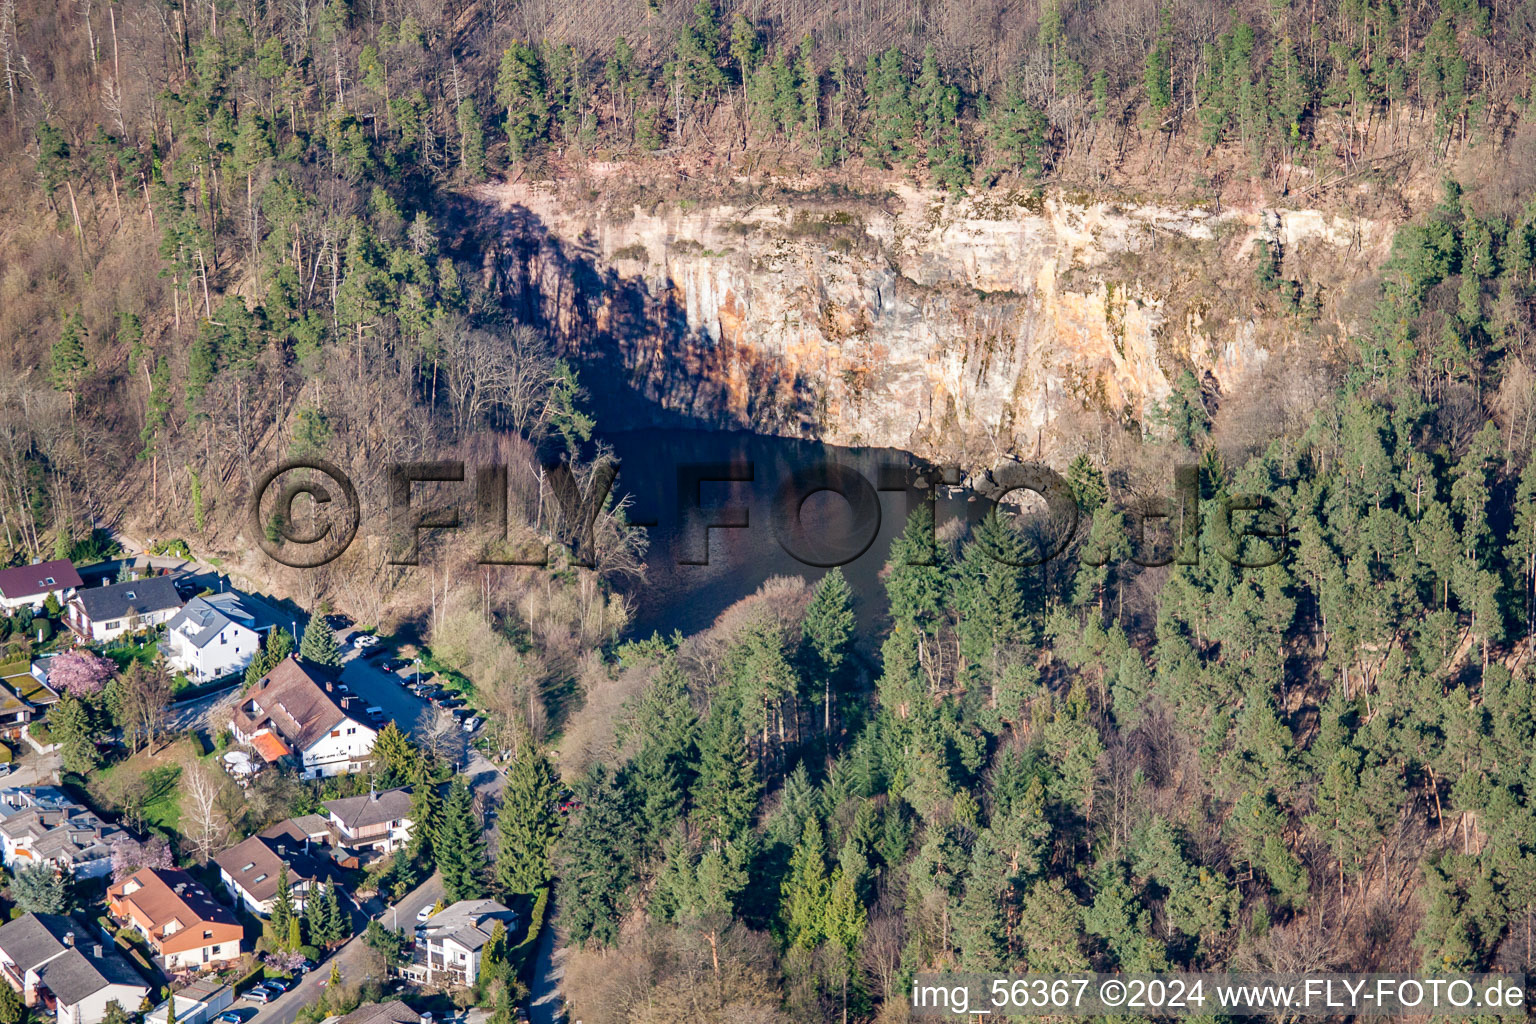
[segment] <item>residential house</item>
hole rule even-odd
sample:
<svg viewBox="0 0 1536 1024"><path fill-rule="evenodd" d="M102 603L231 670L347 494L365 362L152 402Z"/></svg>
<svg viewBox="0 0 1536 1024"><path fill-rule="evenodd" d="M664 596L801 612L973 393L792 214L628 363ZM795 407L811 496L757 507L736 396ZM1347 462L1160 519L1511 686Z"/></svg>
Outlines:
<svg viewBox="0 0 1536 1024"><path fill-rule="evenodd" d="M175 1006L175 1024L208 1024L235 1002L235 995L231 986L210 978L197 980L174 994ZM169 999L154 1008L144 1015L144 1024L168 1024Z"/></svg>
<svg viewBox="0 0 1536 1024"><path fill-rule="evenodd" d="M41 864L81 878L101 878L111 871L111 847L118 841L134 841L126 831L101 819L94 811L74 801L58 788L45 786L0 790L0 853L6 866L16 871Z"/></svg>
<svg viewBox="0 0 1536 1024"><path fill-rule="evenodd" d="M0 928L0 974L20 994L27 1005L51 1013L59 1024L99 1024L106 1017L109 1004L115 1001L127 1012L134 1012L148 993L148 986L111 943L87 927L64 916L28 913Z"/></svg>
<svg viewBox="0 0 1536 1024"><path fill-rule="evenodd" d="M69 601L67 619L70 626L80 637L99 642L160 625L175 616L184 605L170 577L160 576L79 590Z"/></svg>
<svg viewBox="0 0 1536 1024"><path fill-rule="evenodd" d="M336 876L336 871L329 857L310 847L309 842L296 842L285 829L289 822L283 822L220 853L214 859L226 888L253 913L263 917L270 916L282 872L286 866L289 886L295 909L301 910L312 892Z"/></svg>
<svg viewBox="0 0 1536 1024"><path fill-rule="evenodd" d="M61 607L84 583L69 560L55 560L0 570L0 611L9 614L27 606L35 612L43 610L49 595L53 595Z"/></svg>
<svg viewBox="0 0 1536 1024"><path fill-rule="evenodd" d="M516 912L493 900L467 900L453 904L434 915L418 928L413 961L401 970L429 984L459 984L470 988L477 983L482 951L499 922L509 935L515 930L518 920Z"/></svg>
<svg viewBox="0 0 1536 1024"><path fill-rule="evenodd" d="M239 741L250 744L268 763L290 756L297 761L305 778L316 778L358 771L366 767L377 731L363 721L358 699L337 693L334 681L291 655L258 681L232 713L231 729Z"/></svg>
<svg viewBox="0 0 1536 1024"><path fill-rule="evenodd" d="M422 1016L398 999L383 1003L364 1005L344 1016L328 1018L336 1024L421 1024Z"/></svg>
<svg viewBox="0 0 1536 1024"><path fill-rule="evenodd" d="M323 804L338 844L360 849L374 849L381 853L391 853L409 842L413 823L410 818L411 806L411 789L398 788L379 792L328 801Z"/></svg>
<svg viewBox="0 0 1536 1024"><path fill-rule="evenodd" d="M113 918L137 931L149 945L161 967L169 973L224 964L240 957L243 928L232 911L214 900L204 887L184 871L145 867L108 889L109 911Z"/></svg>
<svg viewBox="0 0 1536 1024"><path fill-rule="evenodd" d="M172 671L180 671L196 682L212 680L244 671L261 647L263 630L252 613L241 601L238 593L221 593L194 597L168 622L166 635L160 646Z"/></svg>

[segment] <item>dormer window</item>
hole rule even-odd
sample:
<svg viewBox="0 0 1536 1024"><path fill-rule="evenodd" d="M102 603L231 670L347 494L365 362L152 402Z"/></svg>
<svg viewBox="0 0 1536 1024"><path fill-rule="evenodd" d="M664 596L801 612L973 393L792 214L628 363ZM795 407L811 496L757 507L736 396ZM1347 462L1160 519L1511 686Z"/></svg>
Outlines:
<svg viewBox="0 0 1536 1024"><path fill-rule="evenodd" d="M136 600L136 593L132 591L128 591L125 595L128 600Z"/></svg>
<svg viewBox="0 0 1536 1024"><path fill-rule="evenodd" d="M45 584L49 586L55 585L56 581L54 577L47 577L45 580Z"/></svg>

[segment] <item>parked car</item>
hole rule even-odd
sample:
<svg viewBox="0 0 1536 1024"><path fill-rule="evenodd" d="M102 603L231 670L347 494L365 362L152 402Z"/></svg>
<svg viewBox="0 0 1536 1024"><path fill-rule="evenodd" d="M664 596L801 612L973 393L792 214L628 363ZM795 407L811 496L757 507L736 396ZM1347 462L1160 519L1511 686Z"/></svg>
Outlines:
<svg viewBox="0 0 1536 1024"><path fill-rule="evenodd" d="M241 1024L243 1019L242 1014L236 1011L226 1011L218 1016L216 1019L217 1024Z"/></svg>
<svg viewBox="0 0 1536 1024"><path fill-rule="evenodd" d="M407 659L397 658L391 658L381 663L381 668L385 671L393 673L398 672L411 665L413 663Z"/></svg>
<svg viewBox="0 0 1536 1024"><path fill-rule="evenodd" d="M275 997L276 993L263 986L259 985L250 989L245 993L245 997L257 1003L268 1003Z"/></svg>
<svg viewBox="0 0 1536 1024"><path fill-rule="evenodd" d="M378 636L371 634L360 634L352 639L352 645L355 649L362 650L378 645L381 642Z"/></svg>
<svg viewBox="0 0 1536 1024"><path fill-rule="evenodd" d="M348 615L338 613L325 616L325 623L334 631L348 628L353 625L353 621Z"/></svg>
<svg viewBox="0 0 1536 1024"><path fill-rule="evenodd" d="M435 908L435 904L429 904L421 909L418 913L416 919L417 923L424 923L433 915Z"/></svg>
<svg viewBox="0 0 1536 1024"><path fill-rule="evenodd" d="M442 698L436 702L438 706L446 709L453 710L461 708L466 705L466 701L461 697L449 695Z"/></svg>
<svg viewBox="0 0 1536 1024"><path fill-rule="evenodd" d="M375 706L371 706L365 709L365 714L371 721L378 722L383 722L386 716L382 707Z"/></svg>
<svg viewBox="0 0 1536 1024"><path fill-rule="evenodd" d="M291 986L291 982L283 979L269 979L262 984L268 989L272 990L279 994L286 992Z"/></svg>
<svg viewBox="0 0 1536 1024"><path fill-rule="evenodd" d="M475 712L466 706L458 706L450 709L451 714L459 721L462 722L468 718L474 716Z"/></svg>
<svg viewBox="0 0 1536 1024"><path fill-rule="evenodd" d="M464 732L472 733L480 726L480 717L476 716L470 718L464 722L462 727Z"/></svg>

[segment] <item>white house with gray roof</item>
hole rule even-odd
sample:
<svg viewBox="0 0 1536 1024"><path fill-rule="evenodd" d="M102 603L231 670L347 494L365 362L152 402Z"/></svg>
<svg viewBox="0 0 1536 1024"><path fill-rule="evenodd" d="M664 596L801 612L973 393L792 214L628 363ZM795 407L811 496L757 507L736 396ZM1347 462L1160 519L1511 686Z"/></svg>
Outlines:
<svg viewBox="0 0 1536 1024"><path fill-rule="evenodd" d="M404 973L434 984L459 984L472 988L477 982L483 948L489 942L499 922L509 939L519 922L516 912L495 901L482 899L456 902L431 917L422 925L418 926L414 960L402 969Z"/></svg>
<svg viewBox="0 0 1536 1024"><path fill-rule="evenodd" d="M109 1004L115 1002L132 1014L148 994L148 985L102 934L65 916L28 913L0 928L0 975L21 995L25 1004L54 1017L59 1024L99 1024L106 1017Z"/></svg>
<svg viewBox="0 0 1536 1024"><path fill-rule="evenodd" d="M89 640L100 642L165 623L181 610L183 602L170 577L160 576L79 590L69 602L67 620L74 632Z"/></svg>
<svg viewBox="0 0 1536 1024"><path fill-rule="evenodd" d="M199 682L220 678L244 671L260 648L262 637L255 617L234 592L194 597L168 621L166 635L160 646L171 669L185 673L189 679Z"/></svg>

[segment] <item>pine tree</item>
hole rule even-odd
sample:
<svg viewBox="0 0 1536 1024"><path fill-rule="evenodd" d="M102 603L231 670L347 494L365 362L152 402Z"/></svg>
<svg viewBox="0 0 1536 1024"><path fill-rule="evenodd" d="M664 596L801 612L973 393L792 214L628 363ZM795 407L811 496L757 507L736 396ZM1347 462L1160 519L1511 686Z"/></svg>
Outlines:
<svg viewBox="0 0 1536 1024"><path fill-rule="evenodd" d="M269 632L263 648L264 653L270 666L274 666L293 652L293 640L288 632L278 627Z"/></svg>
<svg viewBox="0 0 1536 1024"><path fill-rule="evenodd" d="M319 946L325 943L324 936L327 930L327 908L322 896L322 891L314 888L305 903L302 915L303 923L303 930L307 935L309 944Z"/></svg>
<svg viewBox="0 0 1536 1024"><path fill-rule="evenodd" d="M100 767L103 759L95 744L98 731L91 707L82 700L66 695L54 707L50 715L51 730L56 742L60 744L63 765L66 771L84 775Z"/></svg>
<svg viewBox="0 0 1536 1024"><path fill-rule="evenodd" d="M84 350L84 328L80 313L73 312L65 315L62 328L58 339L51 348L50 359L49 380L54 388L75 397L89 369L89 363Z"/></svg>
<svg viewBox="0 0 1536 1024"><path fill-rule="evenodd" d="M834 567L817 583L802 626L802 644L807 653L808 669L812 679L819 678L822 683L824 731L830 742L833 714L835 684L841 682L841 672L852 638L856 622L852 606L852 593L840 568Z"/></svg>
<svg viewBox="0 0 1536 1024"><path fill-rule="evenodd" d="M825 937L826 911L830 889L825 858L825 843L820 822L810 818L805 823L801 838L792 855L788 874L781 887L780 924L787 948L813 951Z"/></svg>
<svg viewBox="0 0 1536 1024"><path fill-rule="evenodd" d="M474 812L472 795L462 776L455 776L444 804L442 823L435 847L438 867L443 879L445 897L451 902L480 898L485 894L485 878L488 866L480 822Z"/></svg>
<svg viewBox="0 0 1536 1024"><path fill-rule="evenodd" d="M619 922L627 907L627 890L636 877L635 866L639 853L639 835L630 798L618 777L599 764L594 767L581 795L583 804L562 837L559 903L566 934L578 944L592 940L601 945L612 945L617 939Z"/></svg>
<svg viewBox="0 0 1536 1024"><path fill-rule="evenodd" d="M345 940L352 933L348 916L341 904L334 882L328 882L324 894L325 918L325 931L321 937L324 945L333 946Z"/></svg>
<svg viewBox="0 0 1536 1024"><path fill-rule="evenodd" d="M269 917L270 933L278 943L286 943L289 935L290 923L294 918L294 904L286 863L280 867L275 892Z"/></svg>
<svg viewBox="0 0 1536 1024"><path fill-rule="evenodd" d="M686 679L673 656L669 656L658 669L650 686L639 702L629 735L640 737L640 746L629 766L629 777L635 792L644 841L648 849L657 850L678 819L684 814L688 794L694 780L694 766L697 759L698 723L690 701Z"/></svg>
<svg viewBox="0 0 1536 1024"><path fill-rule="evenodd" d="M420 861L435 863L435 842L442 825L442 807L437 785L432 778L425 759L417 757L412 781L411 816L412 826L410 856Z"/></svg>
<svg viewBox="0 0 1536 1024"><path fill-rule="evenodd" d="M559 784L549 759L525 737L517 756L509 767L497 821L498 840L494 879L496 890L505 895L531 892L547 884L552 876L551 855L560 824L554 805L559 793Z"/></svg>
<svg viewBox="0 0 1536 1024"><path fill-rule="evenodd" d="M701 739L699 775L694 792L694 813L704 839L718 849L739 839L749 826L756 809L760 786L755 776L742 735L739 717L724 708L717 708L707 722Z"/></svg>
<svg viewBox="0 0 1536 1024"><path fill-rule="evenodd" d="M417 774L417 763L420 755L394 721L389 721L377 733L371 752L373 770L377 778L377 784L386 789L408 784L414 780Z"/></svg>
<svg viewBox="0 0 1536 1024"><path fill-rule="evenodd" d="M1012 648L1033 641L1025 605L1025 563L1034 560L1013 524L995 507L983 518L963 552L955 573L953 602L961 654L980 668L982 676L992 688L992 703L996 705L997 691Z"/></svg>
<svg viewBox="0 0 1536 1024"><path fill-rule="evenodd" d="M520 41L514 43L503 52L496 84L496 100L506 112L506 128L510 152L517 159L524 159L543 138L548 125L549 113L542 66L536 49Z"/></svg>
<svg viewBox="0 0 1536 1024"><path fill-rule="evenodd" d="M299 657L313 664L334 667L341 664L341 654L334 633L322 614L311 615L306 627L299 647Z"/></svg>

